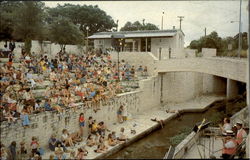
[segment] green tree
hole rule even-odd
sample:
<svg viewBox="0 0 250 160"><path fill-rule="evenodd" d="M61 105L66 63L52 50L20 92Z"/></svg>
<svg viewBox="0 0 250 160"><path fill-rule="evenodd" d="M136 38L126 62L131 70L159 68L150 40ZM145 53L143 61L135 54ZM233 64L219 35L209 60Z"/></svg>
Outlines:
<svg viewBox="0 0 250 160"><path fill-rule="evenodd" d="M159 30L159 28L155 25L151 23L147 23L143 28L145 28L142 30Z"/></svg>
<svg viewBox="0 0 250 160"><path fill-rule="evenodd" d="M63 50L66 46L68 44L74 44L74 45L82 43L83 37L84 37L80 30L78 29L76 25L75 25L69 20L64 18L60 18L60 19L54 21L50 26L50 37L51 41L60 45L61 50Z"/></svg>
<svg viewBox="0 0 250 160"><path fill-rule="evenodd" d="M200 53L201 49L201 45L199 40L195 40L191 41L191 42L189 46L191 49L197 49Z"/></svg>
<svg viewBox="0 0 250 160"><path fill-rule="evenodd" d="M52 18L64 17L70 20L73 24L77 25L82 32L83 32L85 36L87 31L86 29L87 25L89 28L89 35L90 35L96 32L109 31L114 27L116 27L116 25L113 20L111 16L107 15L105 11L101 10L96 4L95 6L89 5L80 5L64 4L63 6L61 5L56 6L58 7L48 9L48 12ZM50 19L47 19L50 21L47 23L51 23Z"/></svg>
<svg viewBox="0 0 250 160"><path fill-rule="evenodd" d="M219 37L217 32L214 31L209 34L209 35L205 37L206 36L201 37L200 39L191 41L190 45L188 46L192 49L197 49L200 53L203 47L204 48L216 48L219 55L224 55L229 56L233 53L229 53L228 49L228 45L231 44L232 46L232 51L234 51L238 49L238 47L239 35L237 34L236 36L232 37L228 36L230 37L223 38ZM243 33L242 34L242 50L247 50L248 48L248 44L247 33L245 32Z"/></svg>
<svg viewBox="0 0 250 160"><path fill-rule="evenodd" d="M209 35L201 37L199 40L195 40L191 41L190 46L188 46L192 49L197 49L199 53L200 51L201 53L202 48L216 48L218 53L223 51L223 42L221 37L219 37L217 32L214 31L209 34Z"/></svg>
<svg viewBox="0 0 250 160"><path fill-rule="evenodd" d="M159 30L159 28L155 25L150 23L142 24L138 21L133 22L135 23L128 22L119 30L124 31L130 31L145 30Z"/></svg>
<svg viewBox="0 0 250 160"><path fill-rule="evenodd" d="M1 1L0 4L0 21L1 19L0 26L0 38L1 42L3 40L7 41L8 40L12 40L13 38L12 34L13 30L13 24L14 12L19 6L21 2L17 1Z"/></svg>
<svg viewBox="0 0 250 160"><path fill-rule="evenodd" d="M13 37L24 40L25 44L25 49L26 53L30 54L31 45L31 41L32 39L36 39L38 35L41 35L41 32L44 24L43 23L43 13L44 3L40 2L30 1L23 1L14 12L13 17L14 17L13 26Z"/></svg>
<svg viewBox="0 0 250 160"><path fill-rule="evenodd" d="M241 45L242 43L242 48L243 50L247 50L248 48L248 36L247 32L243 32L241 36L242 38L242 40ZM238 35L234 36L235 45L235 49L238 48L239 44L239 34L236 34Z"/></svg>

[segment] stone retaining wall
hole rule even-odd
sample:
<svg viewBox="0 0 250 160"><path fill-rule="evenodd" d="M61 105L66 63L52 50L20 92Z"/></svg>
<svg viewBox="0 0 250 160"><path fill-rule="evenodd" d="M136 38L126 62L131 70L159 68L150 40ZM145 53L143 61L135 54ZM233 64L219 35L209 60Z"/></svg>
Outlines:
<svg viewBox="0 0 250 160"><path fill-rule="evenodd" d="M179 159L183 158L183 157L186 153L195 143L199 137L200 136L200 132L198 133L192 132L176 147L175 150L174 159Z"/></svg>
<svg viewBox="0 0 250 160"><path fill-rule="evenodd" d="M245 127L249 126L249 109L250 108L246 107L244 108L240 111L233 115L230 119L232 124L236 124L237 121L239 121L243 122L243 126L247 126Z"/></svg>
<svg viewBox="0 0 250 160"><path fill-rule="evenodd" d="M121 52L119 53L119 57L120 63L122 60L126 60L124 61L127 62L131 65L134 65L136 70L140 65L142 65L144 69L144 66L147 66L148 70L148 74L150 75L154 75L155 73L155 67L156 63L158 60L152 53L148 52ZM116 52L110 52L112 61L117 62L118 60L118 53Z"/></svg>
<svg viewBox="0 0 250 160"><path fill-rule="evenodd" d="M93 110L91 105L79 105L75 113L72 109L66 111L65 115L61 115L55 112L49 111L44 112L36 115L29 115L30 123L30 128L24 128L21 124L21 120L18 120L17 124L13 124L10 126L8 126L7 122L1 122L1 143L2 143L8 146L11 142L15 140L19 145L19 142L23 140L29 144L31 141L31 137L34 136L38 137L41 146L47 148L47 144L50 137L52 133L56 133L60 137L62 133L61 133L64 128L68 129L70 133L74 132L79 130L78 119L81 112L85 113L85 119L91 116L98 121L96 122L104 121L106 124L108 126L116 122L117 122L117 118L116 113L121 104L126 104L128 109L128 113L132 114L132 116L144 110L143 105L140 105L140 98L141 91L135 91L137 92L132 92L119 95L115 98L106 104L102 104L100 109L96 114ZM83 134L87 135L87 128L85 125L85 133Z"/></svg>

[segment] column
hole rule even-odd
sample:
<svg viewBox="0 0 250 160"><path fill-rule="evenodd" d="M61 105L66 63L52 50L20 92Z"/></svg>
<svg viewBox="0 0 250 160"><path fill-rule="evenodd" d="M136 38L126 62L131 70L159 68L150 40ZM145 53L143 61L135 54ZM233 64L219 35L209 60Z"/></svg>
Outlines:
<svg viewBox="0 0 250 160"><path fill-rule="evenodd" d="M134 53L135 49L135 41L133 39L133 44L132 48L133 46L132 50Z"/></svg>
<svg viewBox="0 0 250 160"><path fill-rule="evenodd" d="M138 42L138 51L141 52L141 37Z"/></svg>
<svg viewBox="0 0 250 160"><path fill-rule="evenodd" d="M147 53L147 37L146 40L146 46L145 50Z"/></svg>
<svg viewBox="0 0 250 160"><path fill-rule="evenodd" d="M227 99L235 98L238 94L238 90L237 81L231 79L227 79Z"/></svg>

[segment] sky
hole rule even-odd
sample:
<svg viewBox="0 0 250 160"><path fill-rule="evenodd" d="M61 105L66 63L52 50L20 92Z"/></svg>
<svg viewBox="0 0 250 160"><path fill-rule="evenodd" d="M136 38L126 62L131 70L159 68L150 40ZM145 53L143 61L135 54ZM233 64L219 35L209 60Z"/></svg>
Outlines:
<svg viewBox="0 0 250 160"><path fill-rule="evenodd" d="M205 27L207 35L213 31L217 31L220 37L235 36L239 31L239 20L240 0L228 0L226 1L46 1L45 5L49 7L55 7L59 4L62 5L66 3L74 4L87 5L97 5L109 15L115 20L113 21L119 20L118 28L121 28L128 21L132 22L139 21L142 23L142 20L145 19L145 23L152 23L161 28L162 15L163 17L163 29L171 29L174 27L179 28L179 20L176 16L184 16L182 23L182 29L185 35L185 46L188 46L192 40L199 39L200 37L205 35ZM242 0L242 31L247 33L248 29L248 23L249 23L247 6L248 0ZM237 21L233 23L230 21Z"/></svg>

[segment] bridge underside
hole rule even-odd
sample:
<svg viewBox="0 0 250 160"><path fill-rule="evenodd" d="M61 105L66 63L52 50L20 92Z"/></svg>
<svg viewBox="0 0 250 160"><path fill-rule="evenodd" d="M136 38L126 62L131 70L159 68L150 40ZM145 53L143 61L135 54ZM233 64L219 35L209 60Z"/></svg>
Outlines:
<svg viewBox="0 0 250 160"><path fill-rule="evenodd" d="M161 103L172 102L180 102L189 100L198 96L210 94L224 95L229 99L234 98L245 93L246 89L246 84L241 82L226 78L214 75L204 73L192 72L166 72L164 73L159 73L159 74L161 81L161 97L160 99Z"/></svg>

